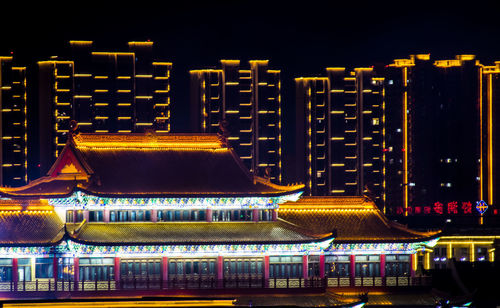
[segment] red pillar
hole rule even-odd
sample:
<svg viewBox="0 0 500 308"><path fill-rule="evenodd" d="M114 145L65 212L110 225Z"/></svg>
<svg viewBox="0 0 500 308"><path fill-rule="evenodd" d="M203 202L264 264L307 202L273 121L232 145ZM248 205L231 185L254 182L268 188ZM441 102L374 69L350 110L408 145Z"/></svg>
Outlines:
<svg viewBox="0 0 500 308"><path fill-rule="evenodd" d="M79 258L75 257L73 260L74 264L74 284L75 290L78 290L78 283L80 279L79 266Z"/></svg>
<svg viewBox="0 0 500 308"><path fill-rule="evenodd" d="M104 209L103 212L103 222L109 222L110 214L110 210L108 209Z"/></svg>
<svg viewBox="0 0 500 308"><path fill-rule="evenodd" d="M350 255L350 280L351 286L354 286L355 284L355 255Z"/></svg>
<svg viewBox="0 0 500 308"><path fill-rule="evenodd" d="M18 260L17 258L13 258L12 261L12 281L15 283L19 281L18 272Z"/></svg>
<svg viewBox="0 0 500 308"><path fill-rule="evenodd" d="M381 254L380 257L380 275L382 278L385 277L385 254Z"/></svg>
<svg viewBox="0 0 500 308"><path fill-rule="evenodd" d="M273 209L272 212L272 220L275 221L277 220L278 214L276 209Z"/></svg>
<svg viewBox="0 0 500 308"><path fill-rule="evenodd" d="M158 217L157 210L153 209L150 211L151 215L151 222L156 222L158 221Z"/></svg>
<svg viewBox="0 0 500 308"><path fill-rule="evenodd" d="M85 222L89 222L89 212L88 210L84 210L83 213L84 219L87 221Z"/></svg>
<svg viewBox="0 0 500 308"><path fill-rule="evenodd" d="M223 280L223 258L222 256L218 256L217 261L217 279L219 280Z"/></svg>
<svg viewBox="0 0 500 308"><path fill-rule="evenodd" d="M264 256L264 279L269 279L269 256Z"/></svg>
<svg viewBox="0 0 500 308"><path fill-rule="evenodd" d="M302 265L303 277L304 279L308 279L309 274L308 271L308 256L306 255L303 256Z"/></svg>
<svg viewBox="0 0 500 308"><path fill-rule="evenodd" d="M114 260L114 267L115 277L115 281L118 282L120 281L120 259L119 257L115 257Z"/></svg>
<svg viewBox="0 0 500 308"><path fill-rule="evenodd" d="M164 281L168 281L168 257L163 257L162 260L162 280Z"/></svg>
<svg viewBox="0 0 500 308"><path fill-rule="evenodd" d="M325 255L323 254L322 253L319 257L319 266L320 274L320 278L324 278L325 276Z"/></svg>
<svg viewBox="0 0 500 308"><path fill-rule="evenodd" d="M259 210L257 209L253 209L253 220L254 222L258 222L259 220Z"/></svg>
<svg viewBox="0 0 500 308"><path fill-rule="evenodd" d="M53 276L54 280L56 280L57 282L58 276L58 258L55 256L54 255L53 262Z"/></svg>
<svg viewBox="0 0 500 308"><path fill-rule="evenodd" d="M410 277L415 277L415 262L417 258L417 256L412 254L411 256L410 254Z"/></svg>
<svg viewBox="0 0 500 308"><path fill-rule="evenodd" d="M212 209L207 209L206 212L206 221L208 222L212 222Z"/></svg>

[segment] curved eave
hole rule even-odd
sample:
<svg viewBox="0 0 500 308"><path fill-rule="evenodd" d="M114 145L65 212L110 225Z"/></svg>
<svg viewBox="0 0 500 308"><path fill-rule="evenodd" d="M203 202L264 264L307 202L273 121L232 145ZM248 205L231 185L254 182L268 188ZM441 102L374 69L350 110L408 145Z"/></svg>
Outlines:
<svg viewBox="0 0 500 308"><path fill-rule="evenodd" d="M20 200L35 199L46 199L61 198L65 198L69 197L73 194L74 190L72 190L68 193L62 194L16 194L4 193L0 193L0 197L5 198Z"/></svg>
<svg viewBox="0 0 500 308"><path fill-rule="evenodd" d="M53 247L57 245L62 242L65 238L67 233L59 231L61 232L58 232L63 234L59 234L55 237L60 237L57 239L52 239L51 241L43 242L34 242L18 243L20 242L14 243L0 243L0 247Z"/></svg>
<svg viewBox="0 0 500 308"><path fill-rule="evenodd" d="M332 244L351 244L374 243L417 243L430 241L440 237L440 232L437 233L430 236L419 238L403 239L399 238L385 239L377 239L355 240L341 240L343 239L337 240L338 239L333 240Z"/></svg>
<svg viewBox="0 0 500 308"><path fill-rule="evenodd" d="M294 194L303 191L299 189L289 191L267 192L239 192L235 193L231 192L182 192L173 193L165 192L143 193L105 193L79 188L77 189L87 194L99 197L112 198L189 198L194 198L192 197L201 198L211 198L218 197L216 198L233 197L276 197Z"/></svg>
<svg viewBox="0 0 500 308"><path fill-rule="evenodd" d="M166 192L132 193L128 192L120 193L104 193L79 187L77 181L73 182L75 180L67 180L72 182L73 187L73 188L67 191L58 193L35 193L31 194L27 193L17 193L13 191L2 191L0 187L0 196L5 198L18 199L41 199L64 198L70 197L75 191L80 191L93 196L109 198L184 198L188 197L205 198L211 198L215 197L219 198L230 197L277 197L294 194L303 191L303 187L299 187L288 190L263 192L203 192L180 192L174 193Z"/></svg>
<svg viewBox="0 0 500 308"><path fill-rule="evenodd" d="M67 234L68 238L73 241L80 244L90 245L97 246L135 246L158 245L169 245L173 246L188 245L267 245L308 244L312 244L318 242L320 242L334 238L334 234L329 235L323 238L317 238L304 240L288 241L269 241L265 242L251 241L235 241L229 242L225 241L217 242L190 241L168 242L146 242L148 243L140 242L95 242L83 240L79 239Z"/></svg>

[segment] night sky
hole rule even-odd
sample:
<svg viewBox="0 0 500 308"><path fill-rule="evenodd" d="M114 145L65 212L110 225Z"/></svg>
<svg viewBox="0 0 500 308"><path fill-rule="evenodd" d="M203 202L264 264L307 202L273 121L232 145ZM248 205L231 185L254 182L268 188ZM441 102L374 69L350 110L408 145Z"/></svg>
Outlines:
<svg viewBox="0 0 500 308"><path fill-rule="evenodd" d="M172 131L177 132L188 132L189 94L189 70L217 66L220 59L239 59L245 62L251 59L269 59L271 68L282 70L282 98L284 113L284 150L293 145L295 94L294 77L322 75L326 66L344 66L349 68L391 63L394 58L406 58L409 54L430 53L433 59L453 58L458 53L476 54L483 64L491 65L496 60L500 60L500 5L494 1L468 1L464 3L441 1L371 1L366 3L359 1L287 1L263 1L181 1L176 5L174 1L151 2L147 1L119 2L95 1L53 1L49 4L3 3L0 9L0 27L2 34L0 45L0 55L13 54L18 65L28 65L28 74L36 72L36 62L57 55L61 56L68 51L68 40L93 40L95 49L101 51L125 51L127 42L149 40L155 42L155 59L173 62L172 83ZM36 93L31 89L28 93L29 105L36 105Z"/></svg>

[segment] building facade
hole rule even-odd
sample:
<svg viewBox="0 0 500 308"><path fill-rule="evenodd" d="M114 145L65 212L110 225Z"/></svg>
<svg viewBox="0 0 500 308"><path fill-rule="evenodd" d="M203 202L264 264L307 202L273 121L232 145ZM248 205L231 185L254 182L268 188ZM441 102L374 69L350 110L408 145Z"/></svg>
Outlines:
<svg viewBox="0 0 500 308"><path fill-rule="evenodd" d="M99 290L104 297L125 289L129 295L152 289L165 291L189 288L296 288L329 287L418 285L423 281L417 272L416 252L429 250L438 240L438 233L413 231L401 225L388 221L372 201L364 197L306 197L299 199L305 185L280 186L250 173L227 144L216 135L156 134L79 134L72 136L47 175L20 188L1 188L0 237L0 283L8 289L7 297L24 297L38 291L56 291L50 295L58 297L57 291L79 292L82 296Z"/></svg>
<svg viewBox="0 0 500 308"><path fill-rule="evenodd" d="M488 161L492 160L492 155L488 156L488 149L492 149L492 140L488 131L488 96L492 89L485 86L490 78L483 67L473 55L460 55L451 60L432 60L429 54L412 55L409 59L396 60L385 68L386 110L386 133L387 191L388 209L396 215L395 208L403 204L405 208L419 206L434 206L451 202L475 204L478 200L486 200L489 180L488 169Z"/></svg>
<svg viewBox="0 0 500 308"><path fill-rule="evenodd" d="M153 60L153 42L128 42L129 50L124 52L107 52L95 51L93 41L70 41L71 55L64 59L58 58L39 62L39 112L40 166L41 174L46 173L65 145L72 120L77 121L79 131L91 133L96 132L126 133L153 130L159 132L170 132L170 76L172 63Z"/></svg>
<svg viewBox="0 0 500 308"><path fill-rule="evenodd" d="M193 132L216 133L221 131L221 125L223 125L231 145L236 151L249 170L260 176L266 176L276 183L281 183L282 179L281 128L281 93L280 71L269 68L269 60L249 60L249 68L243 68L239 60L221 60L221 67L216 69L190 70L191 82L191 125Z"/></svg>
<svg viewBox="0 0 500 308"><path fill-rule="evenodd" d="M12 56L0 57L0 108L1 112L0 121L0 134L1 138L0 147L0 185L5 186L21 186L27 184L27 131L26 76L26 67L20 67L16 66Z"/></svg>
<svg viewBox="0 0 500 308"><path fill-rule="evenodd" d="M496 61L494 66L484 66L482 70L482 93L481 98L483 102L480 111L481 133L480 139L481 145L481 161L480 170L481 186L480 197L490 205L495 205L498 198L498 194L500 186L498 177L500 170L497 160L494 153L498 153L498 134L499 128L497 123L499 108L499 93L500 85L499 81L500 77L500 62Z"/></svg>
<svg viewBox="0 0 500 308"><path fill-rule="evenodd" d="M385 203L385 189L384 175L385 171L384 144L384 91L383 78L379 77L372 68L358 68L351 72L343 68L326 68L326 77L309 77L296 79L296 136L297 172L306 184L305 194L310 195L335 196L366 195L374 199L382 209Z"/></svg>

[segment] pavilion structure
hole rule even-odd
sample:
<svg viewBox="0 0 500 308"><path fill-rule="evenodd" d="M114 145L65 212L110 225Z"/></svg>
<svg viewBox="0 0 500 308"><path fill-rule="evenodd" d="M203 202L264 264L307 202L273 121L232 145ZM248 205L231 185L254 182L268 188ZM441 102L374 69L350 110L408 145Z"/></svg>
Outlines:
<svg viewBox="0 0 500 308"><path fill-rule="evenodd" d="M0 187L0 291L7 291L18 296L39 291L89 292L94 291L104 292L123 291L192 289L291 288L411 285L416 283L416 253L431 248L439 238L437 232L417 232L387 220L372 201L364 197L301 197L304 185L278 185L250 173L223 137L211 134L81 134L73 134L47 175L19 188Z"/></svg>

